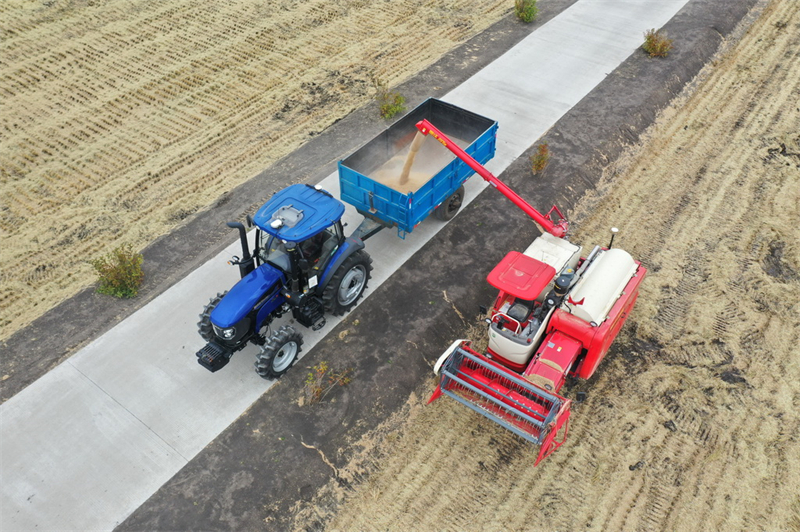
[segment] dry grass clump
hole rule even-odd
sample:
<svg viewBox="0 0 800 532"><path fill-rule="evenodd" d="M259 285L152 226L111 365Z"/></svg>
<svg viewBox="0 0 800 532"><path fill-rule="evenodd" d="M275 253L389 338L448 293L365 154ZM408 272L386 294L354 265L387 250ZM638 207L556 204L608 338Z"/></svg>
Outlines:
<svg viewBox="0 0 800 532"><path fill-rule="evenodd" d="M551 154L550 153L548 143L541 143L538 147L535 155L531 156L531 166L533 174L537 174L543 172L549 162Z"/></svg>
<svg viewBox="0 0 800 532"><path fill-rule="evenodd" d="M644 51L648 53L652 57L666 57L673 46L673 40L668 38L666 32L662 33L659 30L651 29L645 32L645 41L642 47Z"/></svg>

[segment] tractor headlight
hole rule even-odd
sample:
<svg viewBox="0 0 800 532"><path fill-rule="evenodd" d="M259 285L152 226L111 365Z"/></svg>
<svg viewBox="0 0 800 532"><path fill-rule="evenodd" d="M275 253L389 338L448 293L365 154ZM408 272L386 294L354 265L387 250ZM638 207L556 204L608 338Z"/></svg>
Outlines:
<svg viewBox="0 0 800 532"><path fill-rule="evenodd" d="M221 328L214 325L214 331L217 336L225 340L231 340L235 335L236 331L235 327L225 328Z"/></svg>

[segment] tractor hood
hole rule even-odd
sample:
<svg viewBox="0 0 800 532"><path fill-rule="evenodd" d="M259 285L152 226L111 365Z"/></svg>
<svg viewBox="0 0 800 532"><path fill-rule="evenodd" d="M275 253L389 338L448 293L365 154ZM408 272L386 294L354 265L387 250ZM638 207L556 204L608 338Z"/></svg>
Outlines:
<svg viewBox="0 0 800 532"><path fill-rule="evenodd" d="M267 264L263 264L242 279L235 285L231 289L213 310L211 314L211 322L220 328L228 328L233 326L249 313L259 300L265 296L270 288L277 282L281 282L282 274L279 270Z"/></svg>
<svg viewBox="0 0 800 532"><path fill-rule="evenodd" d="M254 217L254 223L267 233L288 242L301 242L317 234L339 220L344 212L344 205L325 190L302 184L297 184L288 187L274 194L272 198L258 210Z"/></svg>

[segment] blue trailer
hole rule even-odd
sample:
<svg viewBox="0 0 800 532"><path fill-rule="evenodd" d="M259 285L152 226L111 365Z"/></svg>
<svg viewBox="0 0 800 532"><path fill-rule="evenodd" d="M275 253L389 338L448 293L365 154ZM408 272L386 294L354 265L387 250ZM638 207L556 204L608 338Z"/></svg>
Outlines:
<svg viewBox="0 0 800 532"><path fill-rule="evenodd" d="M426 118L482 165L495 155L497 122L472 112L431 97L338 164L341 200L354 206L366 219L353 235L363 239L386 227L397 227L398 235L402 238L432 213L441 220L450 220L460 208L464 196L463 184L475 171L433 139L427 140L414 160L408 177L402 184L399 179L418 132L416 124Z"/></svg>

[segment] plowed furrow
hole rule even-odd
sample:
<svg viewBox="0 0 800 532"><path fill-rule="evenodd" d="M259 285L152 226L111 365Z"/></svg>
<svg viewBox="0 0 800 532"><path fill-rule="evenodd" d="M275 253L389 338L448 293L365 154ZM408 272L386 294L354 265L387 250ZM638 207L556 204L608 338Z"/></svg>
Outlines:
<svg viewBox="0 0 800 532"><path fill-rule="evenodd" d="M126 1L107 3L64 2L26 3L14 0L3 4L4 38L0 46L0 88L5 112L0 134L0 192L4 199L1 228L7 241L2 250L2 263L12 272L15 297L0 306L4 337L95 279L87 261L125 241L139 248L235 187L372 97L371 75L393 85L422 68L464 39L489 25L511 9L501 1L422 3L410 0L393 2L389 10L381 3L316 0L289 4L178 1L143 7L140 2ZM61 241L59 269L50 277L26 283L54 240ZM419 36L434 34L438 37L419 47ZM119 210L110 197L125 205ZM103 226L114 218L115 228ZM89 235L82 227L95 227Z"/></svg>

